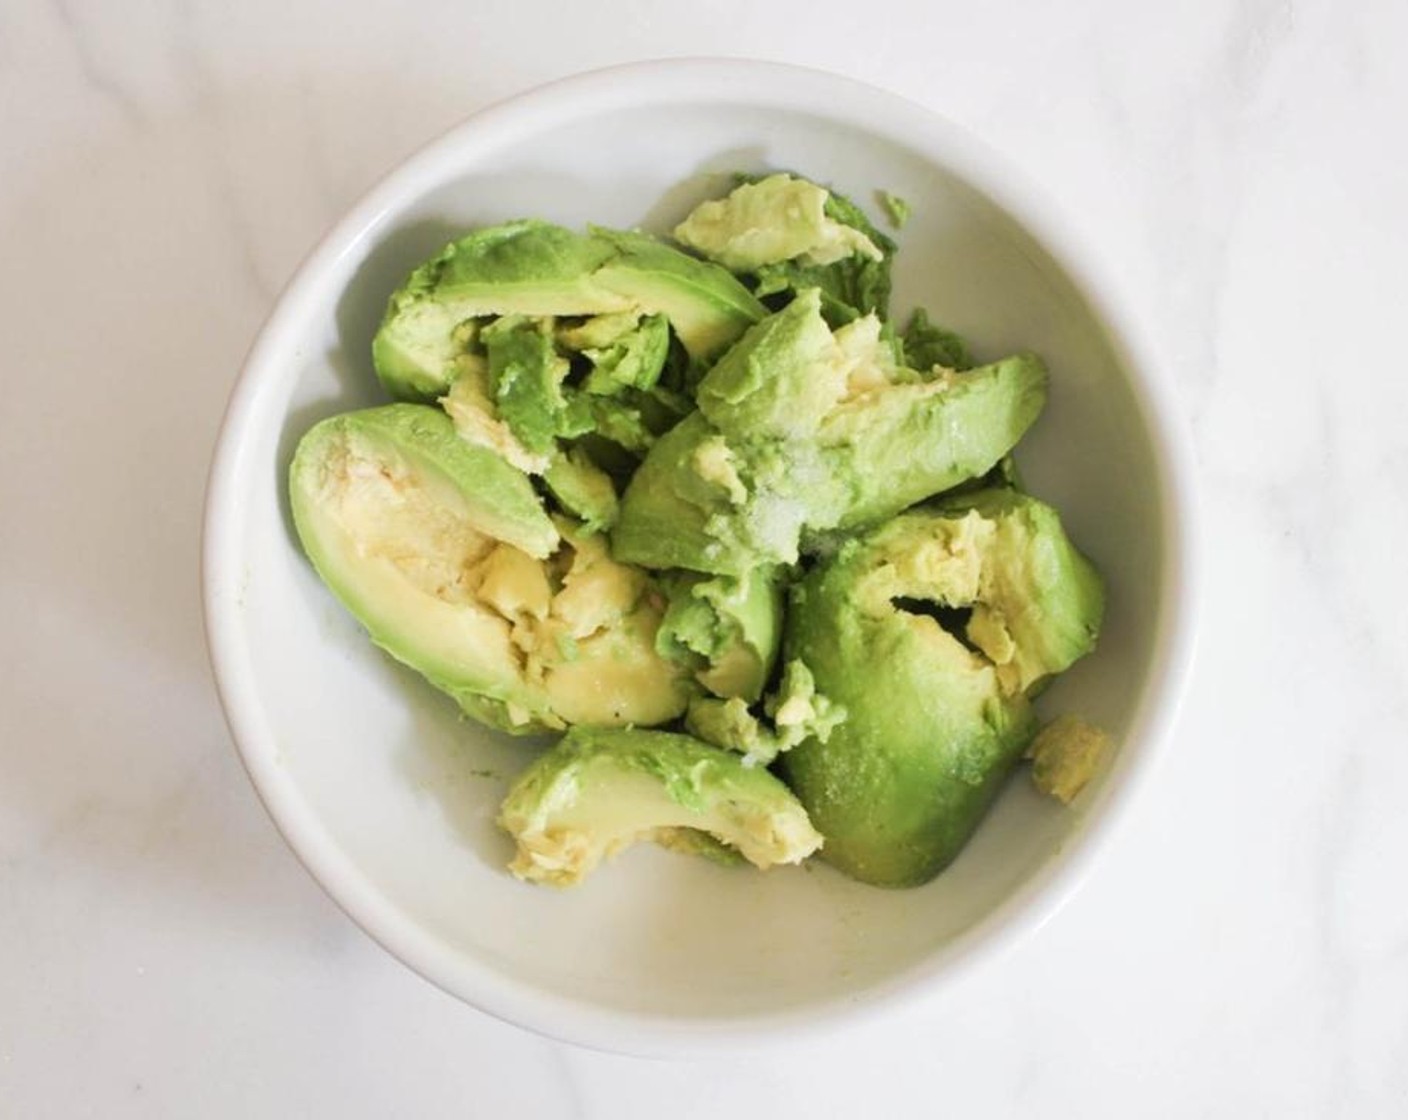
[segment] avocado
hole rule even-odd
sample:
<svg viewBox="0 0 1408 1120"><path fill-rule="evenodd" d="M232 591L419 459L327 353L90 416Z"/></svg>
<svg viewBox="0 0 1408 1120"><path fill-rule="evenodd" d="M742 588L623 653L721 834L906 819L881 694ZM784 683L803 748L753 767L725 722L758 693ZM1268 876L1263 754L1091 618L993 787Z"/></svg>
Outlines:
<svg viewBox="0 0 1408 1120"><path fill-rule="evenodd" d="M821 293L809 288L783 309L750 328L701 380L697 392L699 409L653 445L626 489L612 540L614 553L621 560L653 568L680 568L738 577L760 565L792 564L827 533L876 523L921 500L988 472L1011 448L1038 416L1045 400L1045 368L1035 355L1022 354L962 373L943 369L927 376L897 364L876 317L867 315L833 331L821 315Z"/></svg>
<svg viewBox="0 0 1408 1120"><path fill-rule="evenodd" d="M827 840L823 857L854 878L878 885L907 886L926 882L949 864L970 837L1037 729L1030 696L1044 681L1093 649L1103 610L1103 586L1091 565L1070 543L1052 507L1013 490L997 489L956 498L898 516L866 536L850 541L793 587L784 640L785 657L805 662L822 694L845 708L847 717L825 738L813 737L782 756L782 772Z"/></svg>
<svg viewBox="0 0 1408 1120"><path fill-rule="evenodd" d="M664 315L641 316L634 313L618 313L593 317L577 327L557 331L559 344L583 354L593 365L582 386L584 392L597 396L615 396L627 389L649 390L659 381L669 354L669 324Z"/></svg>
<svg viewBox="0 0 1408 1120"><path fill-rule="evenodd" d="M701 202L673 232L676 241L735 272L755 272L762 266L800 259L806 264L825 265L855 254L878 260L884 255L871 239L857 229L834 220L825 211L830 192L816 184L782 172L739 185L726 198Z"/></svg>
<svg viewBox="0 0 1408 1120"><path fill-rule="evenodd" d="M896 244L877 229L861 209L850 200L808 180L785 172L761 177L747 177L725 198L703 202L674 230L674 236L683 245L745 277L757 296L777 307L805 289L817 288L821 294L823 314L834 327L866 314L885 315L890 293L890 267Z"/></svg>
<svg viewBox="0 0 1408 1120"><path fill-rule="evenodd" d="M696 678L714 697L737 698L750 702L759 699L770 675L781 640L782 600L780 572L762 567L739 577L709 577L687 572L664 573L659 580L669 600L656 639L657 651L666 657L694 668Z"/></svg>
<svg viewBox="0 0 1408 1120"><path fill-rule="evenodd" d="M766 311L726 269L695 259L644 234L595 229L581 234L543 221L523 220L479 230L447 246L441 253L415 270L393 295L372 346L374 368L387 391L398 399L428 403L447 393L459 372L457 358L473 351L474 327L466 331L464 324L501 316L518 316L547 321L557 316L663 315L692 359L704 361L730 343ZM643 363L653 352L634 358L632 376L644 380ZM651 326L649 343L657 342L659 327Z"/></svg>
<svg viewBox="0 0 1408 1120"><path fill-rule="evenodd" d="M791 791L765 768L747 766L741 758L684 735L653 731L574 728L515 780L498 814L498 824L514 838L518 848L509 870L523 880L557 886L575 885L607 858L640 839L660 840L677 849L713 848L704 837L730 847L758 868L801 862L822 843Z"/></svg>
<svg viewBox="0 0 1408 1120"><path fill-rule="evenodd" d="M312 428L297 446L289 477L292 512L301 543L319 575L380 646L451 696L473 717L515 733L582 725L660 724L681 714L694 687L685 668L660 657L654 648L666 598L649 573L612 561L604 539L567 516L549 517L527 476L492 450L461 438L447 414L430 406L402 403L329 417Z"/></svg>
<svg viewBox="0 0 1408 1120"><path fill-rule="evenodd" d="M690 701L686 716L686 729L706 742L742 753L750 763L769 765L782 753L813 737L825 743L834 728L846 719L845 709L816 691L814 678L804 662L792 659L785 664L777 690L765 699L761 718L741 697L727 698L697 697Z"/></svg>

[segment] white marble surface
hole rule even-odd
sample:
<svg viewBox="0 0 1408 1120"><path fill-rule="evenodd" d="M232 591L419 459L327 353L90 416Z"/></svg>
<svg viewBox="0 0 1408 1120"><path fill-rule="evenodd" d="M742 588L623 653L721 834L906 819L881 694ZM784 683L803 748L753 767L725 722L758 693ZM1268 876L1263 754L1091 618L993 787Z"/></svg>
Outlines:
<svg viewBox="0 0 1408 1120"><path fill-rule="evenodd" d="M1408 547L1408 384L1398 338L1408 300L1408 7L1397 0L1026 4L635 2L114 3L20 0L0 6L0 803L0 1115L18 1117L851 1116L1408 1116L1408 624L1400 590ZM197 535L204 474L223 404L247 345L297 261L329 222L396 160L481 105L555 76L616 61L681 53L754 55L836 69L919 99L972 128L1044 181L1121 272L1179 378L1203 486L1208 581L1201 657L1177 740L1124 832L1083 891L1033 941L893 1023L750 1061L673 1065L587 1053L524 1034L455 1003L384 955L323 896L277 837L236 761L208 678L198 606Z"/></svg>

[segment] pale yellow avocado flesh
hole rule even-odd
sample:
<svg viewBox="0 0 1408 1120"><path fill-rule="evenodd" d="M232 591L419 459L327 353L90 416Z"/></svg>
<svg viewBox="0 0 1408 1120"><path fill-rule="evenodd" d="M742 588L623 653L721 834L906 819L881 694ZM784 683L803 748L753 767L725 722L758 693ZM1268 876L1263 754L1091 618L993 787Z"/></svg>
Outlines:
<svg viewBox="0 0 1408 1120"><path fill-rule="evenodd" d="M381 443L350 436L330 444L322 457L312 500L296 501L300 531L320 573L370 631L375 641L459 699L463 693L502 703L509 727L661 723L681 713L688 698L681 668L659 657L653 644L665 604L646 572L612 561L602 537L585 535L567 518L555 518L560 544L550 556L536 557L483 531L457 487L447 478L396 459Z"/></svg>
<svg viewBox="0 0 1408 1120"><path fill-rule="evenodd" d="M856 253L876 261L883 255L878 247L861 231L830 219L824 209L830 192L816 184L784 174L775 174L753 183L741 185L725 198L703 202L673 232L677 241L734 271L752 271L762 266L798 258L808 264L827 265Z"/></svg>
<svg viewBox="0 0 1408 1120"><path fill-rule="evenodd" d="M641 840L676 846L687 834L706 834L760 868L799 863L823 843L791 791L764 767L747 765L740 757L683 735L637 730L592 731L578 728L531 766L515 783L501 809L498 822L517 842L517 853L509 869L521 879L557 886L574 885L615 853Z"/></svg>

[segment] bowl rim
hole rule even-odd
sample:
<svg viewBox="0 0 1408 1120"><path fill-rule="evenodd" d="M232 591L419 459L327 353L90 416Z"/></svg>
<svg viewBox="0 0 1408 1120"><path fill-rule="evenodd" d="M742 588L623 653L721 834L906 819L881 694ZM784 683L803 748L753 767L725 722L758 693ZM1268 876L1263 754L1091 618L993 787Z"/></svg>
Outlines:
<svg viewBox="0 0 1408 1120"><path fill-rule="evenodd" d="M204 620L208 652L226 721L248 775L284 840L330 898L375 941L433 985L502 1020L560 1040L598 1049L657 1057L694 1057L754 1051L762 1044L795 1042L894 1012L1012 949L1041 929L1076 892L1143 788L1171 732L1191 674L1199 597L1193 469L1184 415L1138 320L1123 304L1104 264L1078 235L1079 228L1025 176L973 135L928 107L849 77L790 64L739 58L676 58L621 64L562 78L486 107L432 140L384 176L322 237L286 284L246 357L226 408L208 476L201 548ZM532 986L444 947L386 900L322 830L278 765L273 736L238 639L240 567L236 557L237 483L249 452L251 422L262 396L277 384L296 329L322 297L320 276L368 243L406 202L441 184L468 157L520 134L617 109L676 104L756 104L820 116L899 143L949 171L1003 209L1050 255L1101 326L1145 419L1160 480L1164 570L1150 679L1127 742L1121 744L1122 768L1076 837L990 912L937 952L859 995L830 996L777 1011L721 1017L678 1017L606 1008Z"/></svg>

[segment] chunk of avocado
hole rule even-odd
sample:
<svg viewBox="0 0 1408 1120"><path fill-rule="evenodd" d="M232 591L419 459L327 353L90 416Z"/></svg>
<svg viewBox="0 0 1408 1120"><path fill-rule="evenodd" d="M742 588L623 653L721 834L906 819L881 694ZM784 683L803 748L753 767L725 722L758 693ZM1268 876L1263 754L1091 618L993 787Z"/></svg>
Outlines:
<svg viewBox="0 0 1408 1120"><path fill-rule="evenodd" d="M759 565L793 564L803 543L821 533L878 522L923 499L984 474L1008 452L1037 417L1045 400L1045 369L1034 355L1020 355L963 373L945 371L929 378L897 365L875 317L863 317L833 332L820 315L820 293L813 288L752 328L717 363L698 385L698 409L652 447L624 493L612 545L619 559L653 568L676 568L738 576Z"/></svg>
<svg viewBox="0 0 1408 1120"><path fill-rule="evenodd" d="M857 253L877 261L883 254L873 241L858 229L835 220L825 212L830 192L815 183L782 172L740 184L726 198L702 202L673 230L674 238L684 245L736 272L756 272L761 266L799 259L807 264L826 265Z"/></svg>
<svg viewBox="0 0 1408 1120"><path fill-rule="evenodd" d="M835 327L867 313L886 314L890 290L890 264L896 247L852 201L808 180L782 172L762 177L746 177L726 198L703 202L673 231L677 241L749 279L759 298L779 297L784 300L804 290L816 287L821 293L823 315Z"/></svg>
<svg viewBox="0 0 1408 1120"><path fill-rule="evenodd" d="M665 573L660 579L669 601L657 635L657 648L662 655L695 668L696 679L715 697L758 700L770 675L781 639L782 599L780 572L762 567L737 578L722 576L709 577L687 572Z"/></svg>
<svg viewBox="0 0 1408 1120"><path fill-rule="evenodd" d="M1026 753L1032 764L1032 779L1038 789L1068 805L1078 796L1098 770L1110 747L1110 736L1100 728L1090 724L1073 715L1066 714L1046 725L1037 733Z"/></svg>
<svg viewBox="0 0 1408 1120"><path fill-rule="evenodd" d="M926 882L951 862L972 834L1037 729L1029 696L1036 686L1093 648L1103 612L1103 586L1091 565L1070 543L1052 507L1009 489L969 495L897 517L865 537L848 543L794 586L785 637L785 657L805 660L821 692L846 708L847 717L824 741L814 737L781 757L784 774L827 841L823 857L857 879L884 886L906 886Z"/></svg>
<svg viewBox="0 0 1408 1120"><path fill-rule="evenodd" d="M517 733L582 724L603 726L664 723L682 713L693 688L685 668L660 657L654 647L666 600L650 574L611 560L603 537L590 535L568 517L549 518L528 477L491 450L460 438L448 416L434 407L404 403L334 416L316 425L301 439L290 470L290 499L298 535L317 572L379 646L452 696L474 718Z"/></svg>
<svg viewBox="0 0 1408 1120"><path fill-rule="evenodd" d="M800 804L784 784L764 768L746 766L741 758L684 735L636 730L591 730L575 728L527 769L511 787L497 821L517 842L517 853L509 869L522 880L559 886L574 885L614 853L639 840L665 840L669 846L680 847L680 830L706 834L735 850L758 868L799 863L822 844Z"/></svg>
<svg viewBox="0 0 1408 1120"><path fill-rule="evenodd" d="M457 241L415 271L392 296L372 348L375 371L389 393L402 400L431 401L447 392L457 373L456 360L466 350L460 324L487 316L592 316L617 313L664 314L691 358L705 360L727 345L766 312L759 302L725 269L691 257L644 234L595 229L582 234L542 221L524 220L479 230Z"/></svg>

